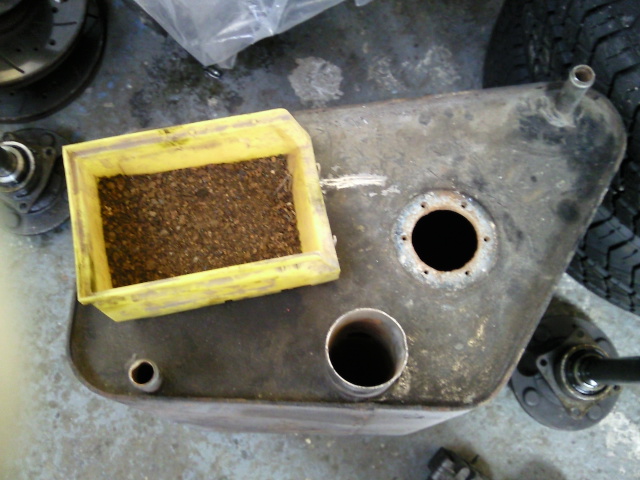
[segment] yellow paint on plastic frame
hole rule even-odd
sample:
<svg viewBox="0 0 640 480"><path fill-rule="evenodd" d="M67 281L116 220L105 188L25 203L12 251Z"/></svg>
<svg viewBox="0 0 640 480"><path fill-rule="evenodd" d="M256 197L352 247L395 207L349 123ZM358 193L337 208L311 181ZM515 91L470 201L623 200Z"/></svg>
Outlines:
<svg viewBox="0 0 640 480"><path fill-rule="evenodd" d="M63 152L68 188L77 275L78 300L83 304L92 304L116 321L158 316L225 302L274 293L301 286L317 284L337 279L340 270L321 190L311 140L308 134L285 109L268 111L130 134L65 146ZM211 164L245 161L282 154L287 156L302 253L298 254L121 287L113 288L107 260L98 192L98 180L102 177L156 173Z"/></svg>

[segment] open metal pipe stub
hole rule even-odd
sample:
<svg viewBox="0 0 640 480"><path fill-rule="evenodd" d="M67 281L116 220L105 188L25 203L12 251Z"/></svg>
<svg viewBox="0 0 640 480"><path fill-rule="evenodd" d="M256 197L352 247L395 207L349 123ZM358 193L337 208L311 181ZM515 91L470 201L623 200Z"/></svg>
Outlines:
<svg viewBox="0 0 640 480"><path fill-rule="evenodd" d="M452 418L491 400L508 381L581 237L619 164L625 148L625 134L621 119L605 97L589 89L561 123L548 115L563 86L559 83L530 85L295 113L294 117L311 136L342 274L335 282L133 322L115 323L92 306L77 305L70 324L69 357L78 378L97 394L171 419L226 431L307 432L337 434L407 434ZM331 326L344 314L364 307L382 312L396 322L406 337L406 365L396 374L403 359L392 352L386 374L356 381L388 387L368 397L349 396L328 370L325 348ZM127 368L132 356L151 359L162 368L162 385L153 393L141 392L130 383ZM364 323L353 331L380 340L386 337Z"/></svg>

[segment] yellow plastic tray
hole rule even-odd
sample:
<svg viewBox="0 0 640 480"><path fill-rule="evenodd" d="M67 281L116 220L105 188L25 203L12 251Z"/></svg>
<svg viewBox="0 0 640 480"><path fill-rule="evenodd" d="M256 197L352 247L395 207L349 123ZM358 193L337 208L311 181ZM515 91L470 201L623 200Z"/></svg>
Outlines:
<svg viewBox="0 0 640 480"><path fill-rule="evenodd" d="M287 110L279 109L131 134L65 146L63 152L69 195L77 276L78 300L84 304L92 304L116 321L158 316L224 302L269 294L305 285L313 285L337 279L340 270L323 199L310 137ZM117 288L113 288L106 254L97 184L100 177L155 173L210 164L246 161L280 154L287 155L302 253L288 256L217 269Z"/></svg>

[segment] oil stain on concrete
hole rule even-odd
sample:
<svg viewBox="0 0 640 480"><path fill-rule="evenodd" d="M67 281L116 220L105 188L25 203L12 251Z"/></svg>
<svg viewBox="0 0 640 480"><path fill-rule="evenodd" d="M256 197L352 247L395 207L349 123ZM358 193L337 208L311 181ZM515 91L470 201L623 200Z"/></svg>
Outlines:
<svg viewBox="0 0 640 480"><path fill-rule="evenodd" d="M309 57L301 59L296 59L297 66L288 77L290 83L295 93L301 100L304 105L316 108L326 106L330 101L337 100L344 94L340 88L343 78L342 73L340 68L323 59L316 57Z"/></svg>

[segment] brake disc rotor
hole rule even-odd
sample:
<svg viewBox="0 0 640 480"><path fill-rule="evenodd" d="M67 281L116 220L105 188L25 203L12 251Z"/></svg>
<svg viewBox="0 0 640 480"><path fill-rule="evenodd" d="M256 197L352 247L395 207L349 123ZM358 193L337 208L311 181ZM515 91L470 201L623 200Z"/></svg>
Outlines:
<svg viewBox="0 0 640 480"><path fill-rule="evenodd" d="M104 9L98 0L68 0L61 2L54 0L13 0L0 9L0 122L6 123L23 122L43 117L61 108L81 93L91 79L99 64L105 41L106 30Z"/></svg>

